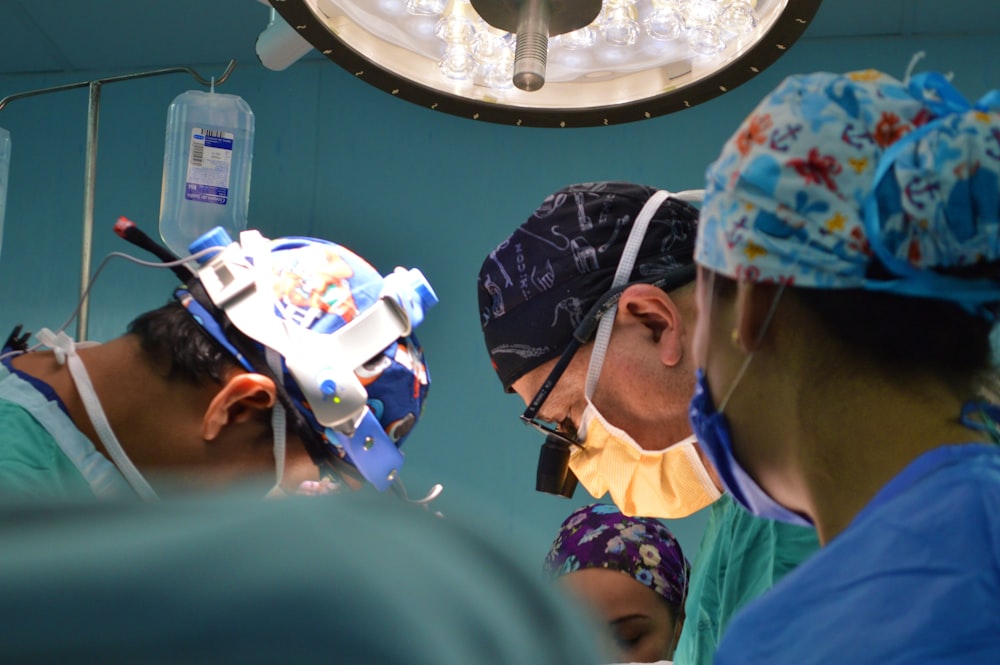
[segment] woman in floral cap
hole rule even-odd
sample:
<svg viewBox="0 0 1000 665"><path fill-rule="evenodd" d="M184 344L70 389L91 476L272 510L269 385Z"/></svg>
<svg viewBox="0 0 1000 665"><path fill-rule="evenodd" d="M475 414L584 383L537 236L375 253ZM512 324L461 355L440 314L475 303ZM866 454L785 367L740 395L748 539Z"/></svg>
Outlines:
<svg viewBox="0 0 1000 665"><path fill-rule="evenodd" d="M656 519L624 516L614 505L592 504L577 509L563 522L544 563L545 573L593 608L598 615L606 620L618 647L617 660L633 662L653 662L671 659L683 624L683 608L690 566L683 556L680 546L669 530Z"/></svg>

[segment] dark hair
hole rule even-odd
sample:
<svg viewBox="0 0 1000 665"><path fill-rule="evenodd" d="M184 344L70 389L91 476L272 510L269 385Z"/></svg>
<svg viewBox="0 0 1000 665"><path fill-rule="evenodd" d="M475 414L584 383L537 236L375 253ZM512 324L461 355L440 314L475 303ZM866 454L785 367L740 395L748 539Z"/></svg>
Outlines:
<svg viewBox="0 0 1000 665"><path fill-rule="evenodd" d="M166 368L168 378L182 380L198 385L212 381L222 385L229 370L243 368L232 355L210 336L179 301L173 300L162 307L139 315L127 326L127 333L139 337L141 347L153 363ZM308 421L294 405L281 377L275 377L251 342L234 328L225 331L230 342L237 346L255 367L256 371L269 377L274 381L278 399L285 406L287 428L301 438L314 461L319 464L325 459L327 447Z"/></svg>
<svg viewBox="0 0 1000 665"><path fill-rule="evenodd" d="M851 289L793 288L788 291L808 310L814 313L827 329L845 344L890 369L903 372L917 368L929 370L951 382L971 388L976 387L994 366L990 335L995 322L972 312L953 302L939 299L906 296L883 291ZM959 271L946 271L951 275L972 278L996 277L1000 264L989 264ZM721 295L731 294L736 288L734 280L715 274L716 292ZM868 270L869 279L892 278L877 261Z"/></svg>
<svg viewBox="0 0 1000 665"><path fill-rule="evenodd" d="M143 350L155 364L165 366L169 379L179 379L195 384L201 384L210 381L222 384L228 371L238 366L235 360L213 340L191 316L179 301L174 300L159 308L142 314L128 324L127 333L138 336Z"/></svg>
<svg viewBox="0 0 1000 665"><path fill-rule="evenodd" d="M821 292L802 292L799 299L814 312L847 343L867 350L893 368L903 369L923 367L953 382L974 386L993 365L990 335L994 322L951 301L937 299L903 296L868 290L829 291ZM996 278L1000 264L981 264L959 269L941 270L943 274L974 279ZM892 277L879 261L874 260L866 273L869 279L888 279Z"/></svg>
<svg viewBox="0 0 1000 665"><path fill-rule="evenodd" d="M872 358L881 360L890 367L902 369L923 367L952 380L966 382L991 366L990 332L993 324L950 301L903 296L869 290L828 290L798 289L795 294L803 304L817 315L844 342L867 352Z"/></svg>

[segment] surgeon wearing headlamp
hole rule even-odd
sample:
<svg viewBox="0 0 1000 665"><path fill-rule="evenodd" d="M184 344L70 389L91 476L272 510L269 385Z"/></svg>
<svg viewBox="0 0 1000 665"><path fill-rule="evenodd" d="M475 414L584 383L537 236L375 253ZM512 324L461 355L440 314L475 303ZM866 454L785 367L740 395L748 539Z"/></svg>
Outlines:
<svg viewBox="0 0 1000 665"><path fill-rule="evenodd" d="M250 230L234 241L221 232L210 233L193 244L191 260L173 269L186 282L167 305L134 319L125 335L103 344L76 343L62 332L38 331L39 344L29 349L24 338L11 336L0 369L0 493L18 496L144 498L258 482L270 496L296 491L304 481L323 492L370 482L381 490L391 487L405 494L398 475L404 459L398 448L419 417L430 380L413 330L437 298L418 270L399 270L384 277L348 248L313 238L267 239ZM167 260L170 253L145 237L132 223L122 219L115 231Z"/></svg>

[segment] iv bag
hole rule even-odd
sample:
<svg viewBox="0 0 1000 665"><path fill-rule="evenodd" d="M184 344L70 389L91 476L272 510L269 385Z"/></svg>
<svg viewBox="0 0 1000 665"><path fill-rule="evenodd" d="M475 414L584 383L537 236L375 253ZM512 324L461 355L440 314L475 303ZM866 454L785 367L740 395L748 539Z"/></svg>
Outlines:
<svg viewBox="0 0 1000 665"><path fill-rule="evenodd" d="M5 213L6 198L8 183L9 168L11 149L11 144L9 132L6 129L0 128L0 249L2 247Z"/></svg>
<svg viewBox="0 0 1000 665"><path fill-rule="evenodd" d="M178 256L187 256L189 244L215 227L222 227L234 238L246 229L254 132L254 116L247 103L240 96L193 90L182 93L175 98L168 109L159 225L160 235L167 246Z"/></svg>

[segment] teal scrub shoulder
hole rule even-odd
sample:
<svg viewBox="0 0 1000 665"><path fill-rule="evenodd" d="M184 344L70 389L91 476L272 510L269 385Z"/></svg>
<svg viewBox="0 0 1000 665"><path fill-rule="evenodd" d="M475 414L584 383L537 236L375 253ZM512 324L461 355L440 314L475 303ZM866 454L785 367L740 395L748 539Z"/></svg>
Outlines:
<svg viewBox="0 0 1000 665"><path fill-rule="evenodd" d="M685 625L674 657L676 665L709 665L724 631L734 613L760 595L820 547L815 530L755 517L735 503L727 493L710 507L709 519L694 561L685 610Z"/></svg>
<svg viewBox="0 0 1000 665"><path fill-rule="evenodd" d="M1000 523L1000 449L991 444L948 444L922 454L879 491L848 527L768 592L738 614L727 630L714 658L717 665L769 665L776 662L803 665L838 663L884 665L888 663L919 663L923 665L996 665L1000 660Z"/></svg>
<svg viewBox="0 0 1000 665"><path fill-rule="evenodd" d="M387 665L598 665L600 627L553 587L539 582L535 559L517 543L500 537L486 523L441 517L387 495L360 493L268 501L229 494L149 503L89 502L68 511L59 503L0 504L0 541L5 544L0 563L4 662L27 663L98 662L215 663L375 663Z"/></svg>
<svg viewBox="0 0 1000 665"><path fill-rule="evenodd" d="M0 495L14 495L28 497L44 497L92 495L87 482L46 429L24 408L11 402L0 400Z"/></svg>

